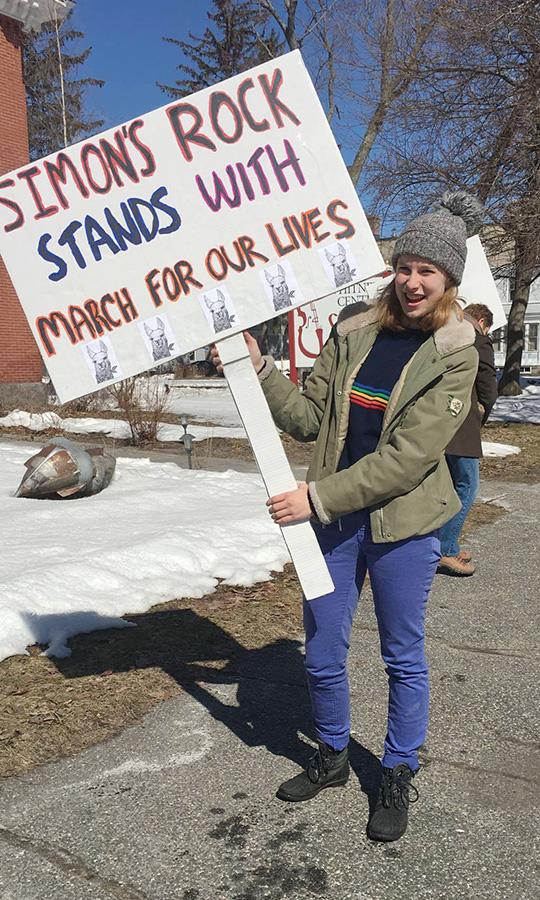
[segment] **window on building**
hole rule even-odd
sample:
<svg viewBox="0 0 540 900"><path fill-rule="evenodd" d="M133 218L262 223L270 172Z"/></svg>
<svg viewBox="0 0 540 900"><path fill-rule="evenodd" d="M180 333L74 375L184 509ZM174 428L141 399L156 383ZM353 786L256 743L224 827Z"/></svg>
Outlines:
<svg viewBox="0 0 540 900"><path fill-rule="evenodd" d="M525 351L538 351L538 323L531 323L525 326Z"/></svg>
<svg viewBox="0 0 540 900"><path fill-rule="evenodd" d="M507 331L507 327L505 326L494 331L491 335L495 352L500 352L504 351L506 343Z"/></svg>

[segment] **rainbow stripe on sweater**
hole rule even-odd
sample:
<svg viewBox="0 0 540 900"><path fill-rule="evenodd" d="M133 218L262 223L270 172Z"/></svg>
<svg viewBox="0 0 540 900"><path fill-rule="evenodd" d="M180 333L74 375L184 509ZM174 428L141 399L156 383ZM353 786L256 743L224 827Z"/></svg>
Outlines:
<svg viewBox="0 0 540 900"><path fill-rule="evenodd" d="M391 391L387 391L373 388L355 381L352 387L350 401L364 408L384 411L388 403Z"/></svg>

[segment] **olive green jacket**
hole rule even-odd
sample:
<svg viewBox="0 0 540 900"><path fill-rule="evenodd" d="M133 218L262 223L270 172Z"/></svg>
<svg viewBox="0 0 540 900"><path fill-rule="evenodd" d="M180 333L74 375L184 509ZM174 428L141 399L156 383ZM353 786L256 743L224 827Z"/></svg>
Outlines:
<svg viewBox="0 0 540 900"><path fill-rule="evenodd" d="M315 364L302 392L277 370L270 357L259 376L264 393L278 427L300 441L316 441L307 476L311 500L321 523L328 524L353 511L369 508L373 540L378 543L395 541L427 533L441 526L461 508L444 457L444 450L464 420L470 406L471 392L478 365L473 326L453 313L450 320L424 342L404 368L390 396L377 449L343 471L336 471L348 431L351 388L356 374L372 347L379 329L375 311L360 302L345 308Z"/></svg>

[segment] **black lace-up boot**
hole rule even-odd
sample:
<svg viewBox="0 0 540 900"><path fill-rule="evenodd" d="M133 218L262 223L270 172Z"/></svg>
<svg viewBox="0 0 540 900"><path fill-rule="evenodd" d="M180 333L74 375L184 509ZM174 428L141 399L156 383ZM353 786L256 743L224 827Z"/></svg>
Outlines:
<svg viewBox="0 0 540 900"><path fill-rule="evenodd" d="M319 742L318 749L309 762L305 771L283 783L279 788L276 795L279 799L295 802L308 800L313 798L324 788L344 785L347 781L349 776L348 747L340 751L333 751L326 743Z"/></svg>
<svg viewBox="0 0 540 900"><path fill-rule="evenodd" d="M367 828L368 837L373 840L387 842L397 840L405 833L408 822L408 812L409 804L415 802L418 798L418 791L411 782L415 774L406 764L399 764L392 769L384 767L378 801Z"/></svg>

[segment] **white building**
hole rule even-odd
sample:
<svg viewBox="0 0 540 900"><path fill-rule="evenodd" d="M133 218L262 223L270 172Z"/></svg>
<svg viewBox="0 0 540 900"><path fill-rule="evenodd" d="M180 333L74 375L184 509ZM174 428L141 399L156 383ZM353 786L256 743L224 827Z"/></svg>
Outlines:
<svg viewBox="0 0 540 900"><path fill-rule="evenodd" d="M525 317L524 349L522 357L521 370L525 373L540 374L540 276L531 284L530 296ZM507 328L505 327L493 332L491 336L494 344L496 366L501 369L504 365L506 354L506 340ZM511 276L506 275L502 277L496 277L496 282L506 315L508 316L510 305Z"/></svg>

